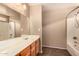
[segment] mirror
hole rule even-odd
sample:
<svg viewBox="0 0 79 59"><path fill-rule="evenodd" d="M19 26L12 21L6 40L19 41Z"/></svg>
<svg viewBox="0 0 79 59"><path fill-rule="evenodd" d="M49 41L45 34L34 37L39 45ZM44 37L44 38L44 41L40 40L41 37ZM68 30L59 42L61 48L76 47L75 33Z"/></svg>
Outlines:
<svg viewBox="0 0 79 59"><path fill-rule="evenodd" d="M0 15L0 41L6 40L12 38L19 37L21 35L20 32L20 25L19 21L13 19L8 16L4 15Z"/></svg>
<svg viewBox="0 0 79 59"><path fill-rule="evenodd" d="M19 21L16 20L11 18L11 17L4 15L0 14L0 41L7 40L11 38L19 37L21 35L20 32L20 25Z"/></svg>
<svg viewBox="0 0 79 59"><path fill-rule="evenodd" d="M9 38L10 37L9 33L10 35L9 30L9 26L10 28L9 23L9 17L4 15L0 15L0 41L3 40L5 40Z"/></svg>
<svg viewBox="0 0 79 59"><path fill-rule="evenodd" d="M10 21L9 24L9 33L10 37L8 38L14 38L15 36L15 23L12 21Z"/></svg>
<svg viewBox="0 0 79 59"><path fill-rule="evenodd" d="M19 9L18 9L18 11L16 10L17 9L17 5L14 4L14 6L16 6L16 8L14 8L11 5L8 6L6 4L0 4L0 41L5 40L12 38L20 37L21 35L23 35L29 32L29 31L27 30L29 27L27 28L27 27L29 24L27 25L27 20L26 20L27 19L26 16L25 16L26 14L25 15L20 13L21 12L27 13L25 11L26 8L25 8L24 11ZM22 4L24 6L24 4ZM20 7L22 7L21 5ZM10 7L12 7L11 9ZM18 12L18 11L20 11ZM24 16L22 17L22 16ZM9 7L10 6L10 7ZM19 7L18 8L19 8ZM23 8L24 8L24 7Z"/></svg>

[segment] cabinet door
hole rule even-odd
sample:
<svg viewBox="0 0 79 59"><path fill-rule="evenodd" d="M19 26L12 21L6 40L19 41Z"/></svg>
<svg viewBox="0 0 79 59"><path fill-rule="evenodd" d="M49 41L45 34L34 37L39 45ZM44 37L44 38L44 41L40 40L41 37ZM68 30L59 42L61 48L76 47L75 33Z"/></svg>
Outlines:
<svg viewBox="0 0 79 59"><path fill-rule="evenodd" d="M35 52L35 42L31 44L31 56L35 56L36 55Z"/></svg>
<svg viewBox="0 0 79 59"><path fill-rule="evenodd" d="M20 53L21 56L30 56L30 46L26 48L22 51Z"/></svg>
<svg viewBox="0 0 79 59"><path fill-rule="evenodd" d="M36 50L36 56L39 52L40 45L39 47L40 43L38 39L35 43L36 47L35 46Z"/></svg>

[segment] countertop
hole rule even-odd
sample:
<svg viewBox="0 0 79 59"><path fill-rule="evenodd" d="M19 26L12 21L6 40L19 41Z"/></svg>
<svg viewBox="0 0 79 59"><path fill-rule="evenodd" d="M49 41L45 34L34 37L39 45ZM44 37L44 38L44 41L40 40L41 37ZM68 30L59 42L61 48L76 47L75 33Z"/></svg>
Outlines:
<svg viewBox="0 0 79 59"><path fill-rule="evenodd" d="M7 40L1 41L0 42L0 56L14 56L25 48L31 44L35 41L39 39L40 36L38 35L25 35L20 37L19 37Z"/></svg>

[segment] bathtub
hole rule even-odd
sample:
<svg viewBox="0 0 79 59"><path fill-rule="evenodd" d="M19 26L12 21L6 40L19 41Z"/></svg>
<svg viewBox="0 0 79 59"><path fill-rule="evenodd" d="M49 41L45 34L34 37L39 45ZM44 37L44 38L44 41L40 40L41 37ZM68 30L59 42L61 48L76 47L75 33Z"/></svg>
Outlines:
<svg viewBox="0 0 79 59"><path fill-rule="evenodd" d="M67 43L67 49L69 53L73 56L79 56L79 50L74 47L71 43Z"/></svg>

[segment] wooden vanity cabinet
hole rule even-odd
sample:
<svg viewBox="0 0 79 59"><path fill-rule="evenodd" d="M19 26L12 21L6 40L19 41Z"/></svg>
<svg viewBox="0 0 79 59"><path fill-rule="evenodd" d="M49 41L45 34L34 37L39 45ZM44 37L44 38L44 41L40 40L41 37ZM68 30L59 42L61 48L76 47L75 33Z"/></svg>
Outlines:
<svg viewBox="0 0 79 59"><path fill-rule="evenodd" d="M31 44L31 56L34 56L38 54L39 53L39 49L40 45L39 40L37 40Z"/></svg>
<svg viewBox="0 0 79 59"><path fill-rule="evenodd" d="M20 52L20 56L30 56L30 46L26 47L23 51Z"/></svg>
<svg viewBox="0 0 79 59"><path fill-rule="evenodd" d="M15 55L18 56L30 56L30 46L27 47L19 53Z"/></svg>
<svg viewBox="0 0 79 59"><path fill-rule="evenodd" d="M30 45L20 52L21 53L16 54L16 56L36 56L39 52L40 44L39 39L37 40Z"/></svg>
<svg viewBox="0 0 79 59"><path fill-rule="evenodd" d="M40 48L40 43L38 39L35 43L35 44L36 56L39 52Z"/></svg>
<svg viewBox="0 0 79 59"><path fill-rule="evenodd" d="M35 42L33 42L30 47L31 47L31 53L30 51L31 55L31 56L35 56L36 55L35 50L36 46L35 48Z"/></svg>

